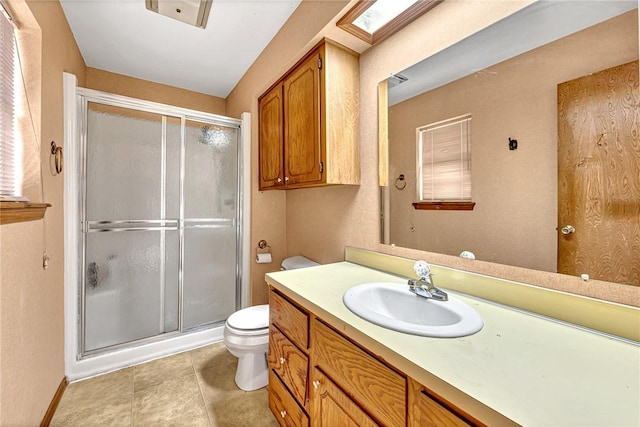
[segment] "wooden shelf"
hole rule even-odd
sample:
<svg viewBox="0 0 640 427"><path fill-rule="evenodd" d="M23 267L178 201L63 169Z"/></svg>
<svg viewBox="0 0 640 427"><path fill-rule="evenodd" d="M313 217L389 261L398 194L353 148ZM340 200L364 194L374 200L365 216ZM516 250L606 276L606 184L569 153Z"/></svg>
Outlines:
<svg viewBox="0 0 640 427"><path fill-rule="evenodd" d="M51 204L45 203L20 202L8 201L0 201L0 224L6 224L31 221L38 220L43 218L47 207L51 207Z"/></svg>

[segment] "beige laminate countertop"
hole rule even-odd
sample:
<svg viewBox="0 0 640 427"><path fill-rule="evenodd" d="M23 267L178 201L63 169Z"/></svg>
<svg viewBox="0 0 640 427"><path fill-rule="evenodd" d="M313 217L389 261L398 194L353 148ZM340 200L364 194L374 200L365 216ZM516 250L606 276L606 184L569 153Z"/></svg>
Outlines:
<svg viewBox="0 0 640 427"><path fill-rule="evenodd" d="M466 410L488 425L509 424L509 420L525 426L640 426L640 347L601 335L523 313L447 290L450 295L468 303L480 313L485 324L481 331L471 336L459 338L435 338L415 336L385 329L358 317L345 307L341 298L347 289L361 283L384 281L406 284L400 277L347 262L341 262L317 267L266 274L269 284L400 370L413 377L455 405Z"/></svg>

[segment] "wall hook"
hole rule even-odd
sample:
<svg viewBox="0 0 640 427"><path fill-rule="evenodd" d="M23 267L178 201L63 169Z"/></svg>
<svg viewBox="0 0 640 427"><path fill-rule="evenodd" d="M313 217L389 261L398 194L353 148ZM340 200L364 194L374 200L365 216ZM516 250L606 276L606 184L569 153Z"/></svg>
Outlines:
<svg viewBox="0 0 640 427"><path fill-rule="evenodd" d="M51 155L53 156L54 164L55 175L59 174L63 171L64 165L64 161L63 148L56 145L55 141L51 141Z"/></svg>

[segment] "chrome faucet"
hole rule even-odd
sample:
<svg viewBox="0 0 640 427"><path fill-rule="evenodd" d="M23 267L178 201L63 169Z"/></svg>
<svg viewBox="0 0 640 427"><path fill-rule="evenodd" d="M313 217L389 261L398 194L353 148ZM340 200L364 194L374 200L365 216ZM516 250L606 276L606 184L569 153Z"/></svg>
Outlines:
<svg viewBox="0 0 640 427"><path fill-rule="evenodd" d="M429 299L433 299L439 301L448 301L448 295L443 291L434 286L433 279L433 274L431 273L430 266L424 261L417 261L414 265L414 270L420 279L408 279L409 290L419 296Z"/></svg>

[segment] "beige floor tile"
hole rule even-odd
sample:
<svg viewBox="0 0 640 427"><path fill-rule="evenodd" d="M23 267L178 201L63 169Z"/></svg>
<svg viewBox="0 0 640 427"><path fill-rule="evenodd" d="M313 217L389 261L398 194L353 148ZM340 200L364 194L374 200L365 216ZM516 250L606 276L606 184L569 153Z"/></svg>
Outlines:
<svg viewBox="0 0 640 427"><path fill-rule="evenodd" d="M164 427L168 426L265 427L278 426L269 410L266 388L252 392L245 392L237 388L234 378L238 360L229 353L222 342L209 346L122 370L81 382L69 384L52 422L52 426L115 426L120 427L141 426Z"/></svg>
<svg viewBox="0 0 640 427"><path fill-rule="evenodd" d="M188 425L199 426L209 426L209 421L195 376L193 374L171 379L135 392L133 406L133 426L184 426Z"/></svg>
<svg viewBox="0 0 640 427"><path fill-rule="evenodd" d="M230 354L223 342L220 342L215 344L210 345L193 350L189 352L193 363L194 369L197 371L214 368L221 363L226 363L237 358Z"/></svg>
<svg viewBox="0 0 640 427"><path fill-rule="evenodd" d="M136 392L152 386L157 385L169 379L173 379L193 374L193 366L189 354L185 352L139 365L134 367L134 391Z"/></svg>
<svg viewBox="0 0 640 427"><path fill-rule="evenodd" d="M132 397L127 398L121 397L121 398L103 405L91 407L85 407L78 411L67 413L56 412L50 425L53 427L94 427L101 426L128 427L131 425L132 411Z"/></svg>
<svg viewBox="0 0 640 427"><path fill-rule="evenodd" d="M197 378L203 398L205 403L223 399L228 395L242 393L244 392L237 387L234 377L235 377L236 364L228 366L220 366L216 368L204 370L196 373Z"/></svg>
<svg viewBox="0 0 640 427"><path fill-rule="evenodd" d="M219 399L207 403L206 407L213 427L276 427L278 424L269 409L268 404L268 396L266 387L258 390L250 392L244 392L240 390L234 393L228 393Z"/></svg>
<svg viewBox="0 0 640 427"><path fill-rule="evenodd" d="M119 407L123 404L128 404L131 412L131 403L133 395L133 368L128 368L85 380L69 384L66 388L60 403L56 411L55 415L63 419L71 414L87 410L113 405Z"/></svg>

